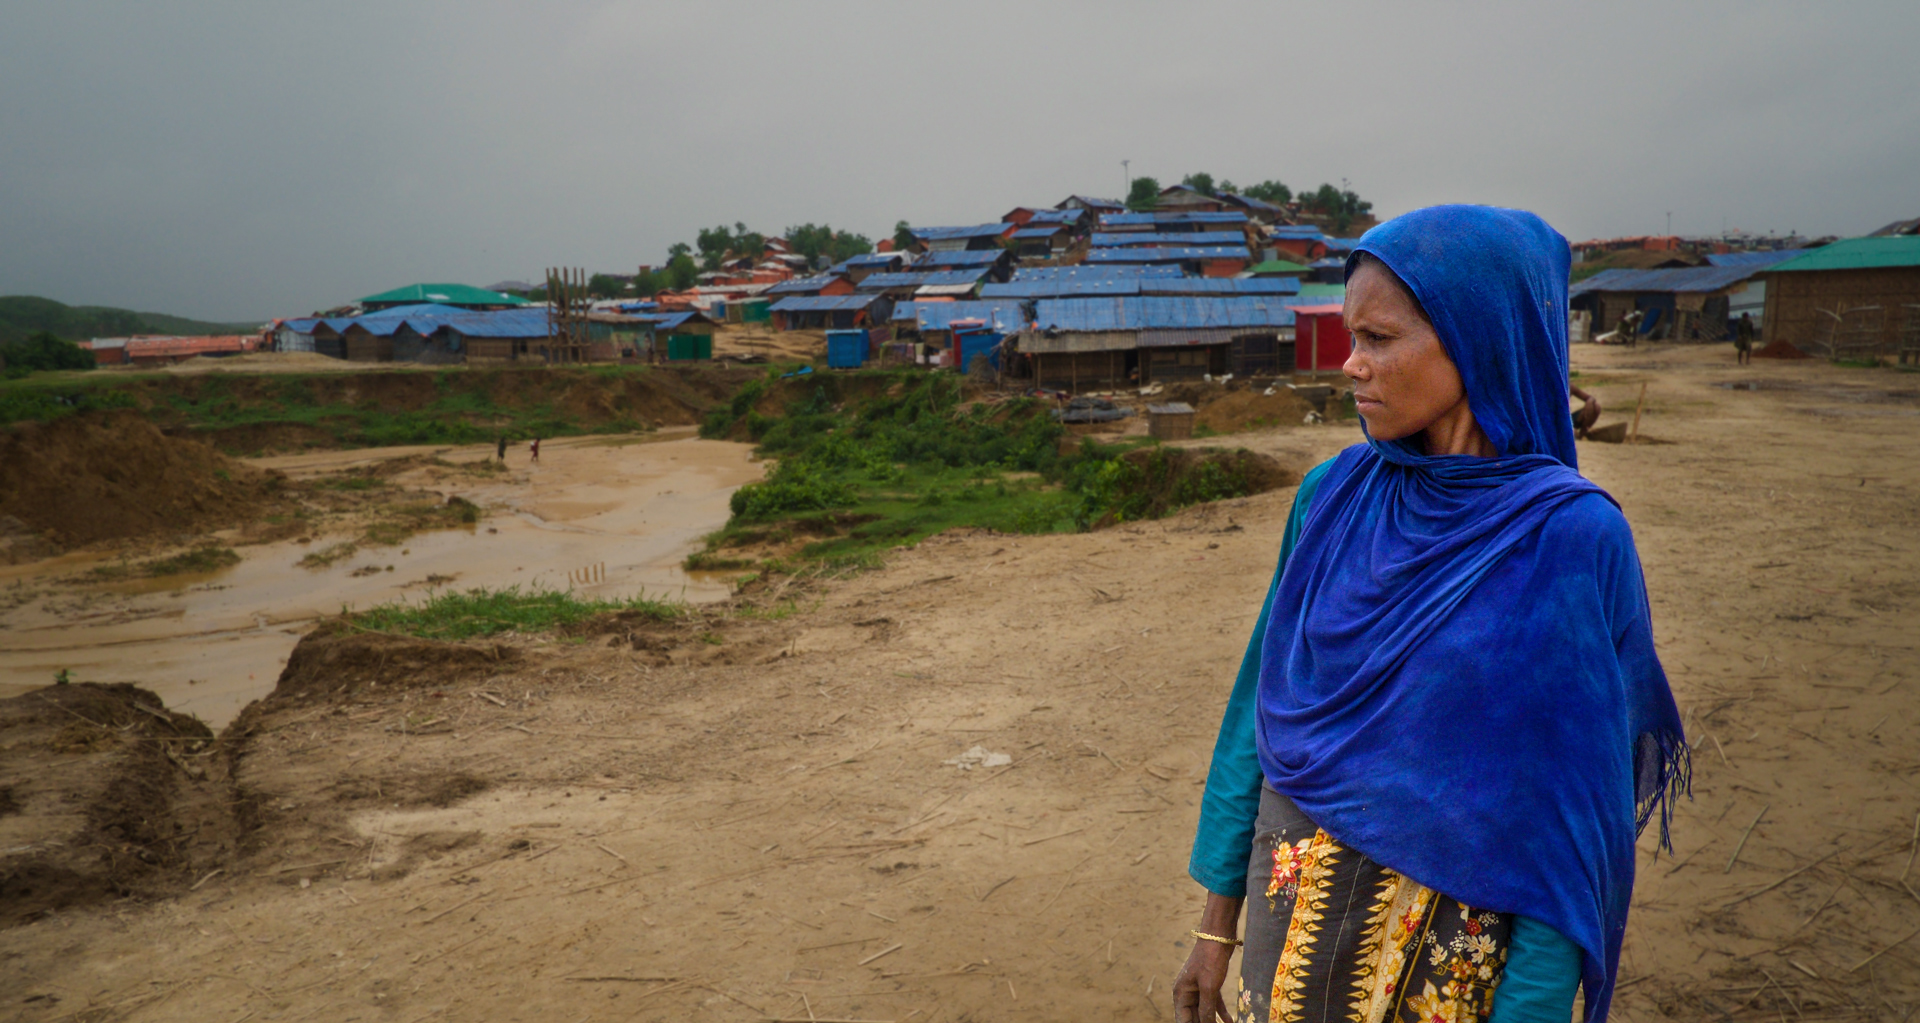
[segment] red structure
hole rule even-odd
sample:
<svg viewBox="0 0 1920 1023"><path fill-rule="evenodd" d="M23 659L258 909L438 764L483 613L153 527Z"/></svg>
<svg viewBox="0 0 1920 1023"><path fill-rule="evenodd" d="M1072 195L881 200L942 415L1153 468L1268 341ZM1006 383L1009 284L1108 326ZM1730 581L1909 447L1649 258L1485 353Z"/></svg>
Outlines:
<svg viewBox="0 0 1920 1023"><path fill-rule="evenodd" d="M1352 352L1351 333L1344 327L1343 306L1338 304L1295 307L1295 371L1305 373L1338 372Z"/></svg>

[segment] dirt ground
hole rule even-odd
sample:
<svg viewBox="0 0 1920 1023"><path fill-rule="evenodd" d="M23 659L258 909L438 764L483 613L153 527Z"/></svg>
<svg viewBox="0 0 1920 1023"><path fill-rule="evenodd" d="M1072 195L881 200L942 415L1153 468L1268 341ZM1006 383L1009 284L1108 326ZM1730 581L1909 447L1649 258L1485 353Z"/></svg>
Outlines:
<svg viewBox="0 0 1920 1023"><path fill-rule="evenodd" d="M671 626L610 622L589 634L450 648L350 633L303 643L273 697L243 713L197 780L179 768L156 806L203 805L205 791L232 793L232 853L213 840L120 898L49 912L10 913L0 941L5 1011L20 1020L918 1020L1170 1019L1167 983L1184 957L1202 895L1183 869L1217 719L1271 570L1291 488L1096 533L1040 537L950 533L897 553L884 569L808 587L758 588L740 607ZM1582 444L1583 469L1621 501L1639 539L1662 653L1695 743L1694 798L1677 809L1673 858L1644 849L1615 1018L1905 1020L1920 1001L1920 875L1911 870L1920 797L1920 673L1914 615L1920 604L1920 377L1807 362L1733 366L1730 348L1578 349L1580 380L1619 422L1646 386L1641 445ZM1271 428L1235 439L1301 469L1359 438L1351 423ZM0 732L0 765L12 772L31 752Z"/></svg>

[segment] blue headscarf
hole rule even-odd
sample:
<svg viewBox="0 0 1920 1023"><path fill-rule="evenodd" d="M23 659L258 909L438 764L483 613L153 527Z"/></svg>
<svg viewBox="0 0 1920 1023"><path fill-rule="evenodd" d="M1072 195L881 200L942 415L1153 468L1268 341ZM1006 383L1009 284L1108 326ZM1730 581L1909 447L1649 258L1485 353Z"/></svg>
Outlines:
<svg viewBox="0 0 1920 1023"><path fill-rule="evenodd" d="M1316 494L1276 591L1262 653L1258 721L1260 758L1267 780L1336 838L1390 868L1469 906L1528 916L1551 926L1581 948L1588 1020L1606 1018L1633 884L1635 838L1657 812L1665 835L1672 797L1686 785L1687 757L1679 715L1655 652L1644 583L1629 527L1610 497L1578 474L1568 403L1567 301L1569 250L1564 239L1532 213L1484 207L1444 206L1409 213L1367 232L1355 249L1378 258L1413 291L1460 373L1471 412L1497 452L1495 458L1424 454L1418 438L1357 444L1334 459Z"/></svg>

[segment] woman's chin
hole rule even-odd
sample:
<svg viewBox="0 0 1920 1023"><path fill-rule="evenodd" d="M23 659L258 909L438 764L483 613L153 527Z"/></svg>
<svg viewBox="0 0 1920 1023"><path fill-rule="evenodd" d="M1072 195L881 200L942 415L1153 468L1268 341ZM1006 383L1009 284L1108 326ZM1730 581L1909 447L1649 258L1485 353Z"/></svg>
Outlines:
<svg viewBox="0 0 1920 1023"><path fill-rule="evenodd" d="M1397 421L1392 417L1382 414L1383 410L1369 413L1363 405L1358 412L1366 427L1367 435L1375 441L1390 441L1402 439L1417 431L1407 428L1405 424Z"/></svg>

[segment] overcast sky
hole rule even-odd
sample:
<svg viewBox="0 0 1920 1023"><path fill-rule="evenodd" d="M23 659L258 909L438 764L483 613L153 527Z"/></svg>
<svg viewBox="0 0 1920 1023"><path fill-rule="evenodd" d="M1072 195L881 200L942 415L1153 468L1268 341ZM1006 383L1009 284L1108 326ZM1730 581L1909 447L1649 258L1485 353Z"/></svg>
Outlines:
<svg viewBox="0 0 1920 1023"><path fill-rule="evenodd" d="M1443 201L1529 207L1573 239L1673 230L1859 234L1920 211L1920 4L1134 4L1128 3L784 4L492 3L26 0L10 7L0 37L0 291L231 321L300 314L407 283L534 279L550 264L629 272L705 226L738 221L770 233L811 220L882 238L899 218L923 225L987 222L1015 205L1051 205L1071 193L1118 194L1123 160L1168 184L1195 170L1245 183L1275 177L1297 188L1345 179L1384 216Z"/></svg>

